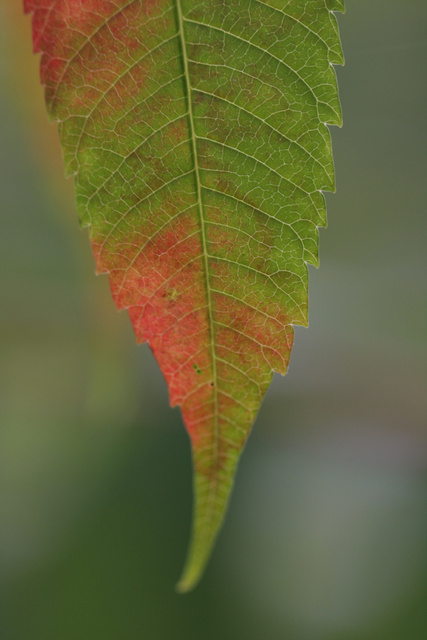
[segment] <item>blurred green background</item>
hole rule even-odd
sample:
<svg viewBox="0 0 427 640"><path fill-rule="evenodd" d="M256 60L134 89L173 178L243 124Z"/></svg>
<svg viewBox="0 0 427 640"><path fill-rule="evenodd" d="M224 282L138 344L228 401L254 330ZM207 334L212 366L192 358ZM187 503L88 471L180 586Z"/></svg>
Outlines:
<svg viewBox="0 0 427 640"><path fill-rule="evenodd" d="M347 0L347 14L339 19L347 66L338 71L345 127L333 130L338 192L328 196L329 230L321 232L321 269L311 269L310 329L298 329L288 377L274 379L241 462L226 523L200 588L184 597L173 590L183 563L190 530L191 470L189 443L178 411L169 409L165 385L147 345L136 347L127 315L116 313L105 277L96 278L86 233L78 230L71 182L65 182L55 128L47 123L38 76L38 59L31 54L30 19L22 16L19 0L2 0L0 7L0 146L1 232L2 524L3 637L8 640L260 640L424 640L427 636L427 422L426 390L427 4L424 0Z"/></svg>

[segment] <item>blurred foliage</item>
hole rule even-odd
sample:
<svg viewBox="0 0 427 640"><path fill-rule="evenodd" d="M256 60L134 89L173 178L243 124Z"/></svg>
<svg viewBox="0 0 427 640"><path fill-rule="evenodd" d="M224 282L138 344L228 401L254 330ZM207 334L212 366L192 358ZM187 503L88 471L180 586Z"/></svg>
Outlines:
<svg viewBox="0 0 427 640"><path fill-rule="evenodd" d="M3 485L2 532L3 637L12 640L214 639L277 640L424 640L427 635L427 437L425 317L427 120L427 5L424 0L347 0L347 14L339 19L347 65L338 70L345 128L333 131L338 192L328 197L329 229L321 232L321 270L311 270L310 329L298 329L289 375L274 381L242 459L228 518L204 581L192 595L182 597L172 591L184 557L190 524L191 472L189 445L178 412L168 408L165 385L148 348L135 346L129 320L114 309L105 277L96 278L86 233L78 231L71 183L64 180L55 128L48 124L38 81L38 59L31 54L30 25L16 0L3 0L0 7L0 173L2 210L1 283L2 317L1 348Z"/></svg>

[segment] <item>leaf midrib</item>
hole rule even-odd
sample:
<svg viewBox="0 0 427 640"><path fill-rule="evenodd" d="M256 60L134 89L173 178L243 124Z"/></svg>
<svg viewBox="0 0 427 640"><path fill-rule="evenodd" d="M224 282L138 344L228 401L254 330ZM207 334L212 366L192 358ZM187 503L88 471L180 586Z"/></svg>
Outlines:
<svg viewBox="0 0 427 640"><path fill-rule="evenodd" d="M192 88L190 79L186 40L185 41L184 17L181 4L181 0L176 0L180 40L183 59L184 75L187 90L188 108L188 118L190 125L190 136L194 161L194 167L197 189L197 204L199 212L203 258L206 286L208 320L209 324L211 355L212 360L213 404L214 402L213 425L214 429L212 455L214 461L218 459L219 433L219 420L218 391L217 387L218 380L216 362L215 337L212 296L209 275L209 257L207 245L207 238L202 200L202 186L201 182L195 129L193 112L192 97ZM215 489L212 485L211 494L213 499L215 493ZM216 473L212 474L213 482L215 486Z"/></svg>

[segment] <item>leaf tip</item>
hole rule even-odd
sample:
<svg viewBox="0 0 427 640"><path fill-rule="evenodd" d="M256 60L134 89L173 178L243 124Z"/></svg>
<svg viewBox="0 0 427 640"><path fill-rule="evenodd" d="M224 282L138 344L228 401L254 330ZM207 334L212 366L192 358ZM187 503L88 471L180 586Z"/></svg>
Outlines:
<svg viewBox="0 0 427 640"><path fill-rule="evenodd" d="M196 587L202 578L206 564L210 554L210 544L204 551L204 553L200 554L195 553L198 546L198 540L192 540L187 560L178 583L174 586L177 593L182 594L188 593Z"/></svg>
<svg viewBox="0 0 427 640"><path fill-rule="evenodd" d="M193 479L194 487L194 498L192 534L186 561L180 579L175 588L178 593L188 593L196 587L202 578L216 539L221 528L228 502L233 483L233 479L238 457L236 457L227 469L223 469L221 473L216 472L211 476L196 471ZM196 460L201 453L193 450L194 455Z"/></svg>
<svg viewBox="0 0 427 640"><path fill-rule="evenodd" d="M180 594L190 593L199 583L203 575L207 562L209 558L215 536L216 531L207 544L203 543L203 538L198 532L193 532L193 538L191 542L186 562L179 580L175 587L176 592Z"/></svg>
<svg viewBox="0 0 427 640"><path fill-rule="evenodd" d="M183 575L179 582L175 586L175 591L179 594L186 594L192 591L197 585L199 581L199 576L192 577L191 575Z"/></svg>

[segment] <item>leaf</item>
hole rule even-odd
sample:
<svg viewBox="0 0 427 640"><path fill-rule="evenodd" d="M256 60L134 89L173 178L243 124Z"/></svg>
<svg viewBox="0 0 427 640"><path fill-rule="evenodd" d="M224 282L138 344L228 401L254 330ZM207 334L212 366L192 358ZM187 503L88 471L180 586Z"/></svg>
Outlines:
<svg viewBox="0 0 427 640"><path fill-rule="evenodd" d="M113 297L119 309L128 309L138 342L148 342L168 383L171 406L179 405L191 439L194 464L195 509L191 547L178 590L189 591L199 580L222 521L240 454L274 371L286 374L292 344L294 324L307 325L307 263L318 265L318 227L326 224L323 190L334 190L334 175L328 124L342 124L333 64L343 62L334 10L343 10L342 0L25 0L25 10L33 13L34 51L42 52L41 71L49 116L58 122L67 175L74 175L80 224L89 227L98 273L108 273Z"/></svg>

